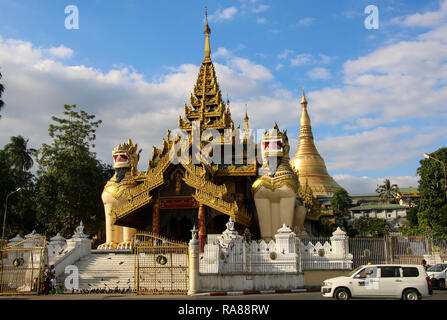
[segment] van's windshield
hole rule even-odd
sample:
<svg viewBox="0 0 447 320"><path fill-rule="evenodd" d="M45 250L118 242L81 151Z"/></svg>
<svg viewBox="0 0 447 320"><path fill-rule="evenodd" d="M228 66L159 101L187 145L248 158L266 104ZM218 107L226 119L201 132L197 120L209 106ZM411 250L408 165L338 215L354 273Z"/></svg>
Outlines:
<svg viewBox="0 0 447 320"><path fill-rule="evenodd" d="M350 277L352 276L362 269L364 266L360 266L350 272L347 276Z"/></svg>
<svg viewBox="0 0 447 320"><path fill-rule="evenodd" d="M433 266L431 266L431 267L427 269L427 271L432 272L441 272L445 269L447 268L447 264L437 264Z"/></svg>

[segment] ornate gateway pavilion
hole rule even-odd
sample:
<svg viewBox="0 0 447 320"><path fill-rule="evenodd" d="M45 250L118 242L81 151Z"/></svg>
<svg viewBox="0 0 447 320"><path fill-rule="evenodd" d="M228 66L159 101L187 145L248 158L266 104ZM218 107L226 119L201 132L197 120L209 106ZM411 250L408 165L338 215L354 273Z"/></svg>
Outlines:
<svg viewBox="0 0 447 320"><path fill-rule="evenodd" d="M137 169L139 157L138 146L129 139L127 143L118 145L113 151L115 174L105 186L102 196L105 209L106 225L106 242L97 249L127 249L131 247L136 230L150 231L154 234L182 241L189 240L192 227L197 225L201 252L208 234L222 233L230 216L235 223L236 229L241 233L248 228L255 237L271 239L284 222L298 234L306 234L303 227L306 212L298 196L299 183L304 181L297 177L303 172L305 182L316 192L330 195L339 187L328 174L323 160L315 147L307 109L307 103L303 91L300 145L292 161L289 157L289 145L286 131L280 131L277 125L263 134L261 143L257 144L248 124L249 119L246 112L244 129L235 128L231 115L229 99L223 100L213 63L210 57L210 29L206 21L205 31L205 53L188 106L185 102L183 116L179 116L177 130L168 130L160 149L154 146L147 170L143 172Z"/></svg>

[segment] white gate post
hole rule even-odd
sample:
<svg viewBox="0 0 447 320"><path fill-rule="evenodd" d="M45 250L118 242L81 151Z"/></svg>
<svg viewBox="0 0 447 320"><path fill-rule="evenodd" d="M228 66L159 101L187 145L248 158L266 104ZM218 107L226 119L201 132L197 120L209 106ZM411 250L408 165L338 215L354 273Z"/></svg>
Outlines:
<svg viewBox="0 0 447 320"><path fill-rule="evenodd" d="M191 229L192 234L192 238L189 243L189 286L188 295L191 295L197 293L199 289L199 252L200 246L198 241L197 236L198 231L195 226Z"/></svg>

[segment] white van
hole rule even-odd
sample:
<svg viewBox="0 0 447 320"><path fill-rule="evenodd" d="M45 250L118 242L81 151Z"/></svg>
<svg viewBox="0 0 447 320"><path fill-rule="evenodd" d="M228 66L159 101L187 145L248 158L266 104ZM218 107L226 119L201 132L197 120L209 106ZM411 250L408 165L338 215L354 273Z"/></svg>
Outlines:
<svg viewBox="0 0 447 320"><path fill-rule="evenodd" d="M447 263L443 263L441 264L437 264L428 268L427 273L431 281L433 287L438 288L445 289L446 287L447 264Z"/></svg>
<svg viewBox="0 0 447 320"><path fill-rule="evenodd" d="M342 276L325 280L322 285L321 292L324 297L328 297L335 298L339 300L347 300L351 298L397 298L407 300L416 300L432 295L432 289L430 280L423 266L413 265L380 264L378 265L366 265L358 267L346 276Z"/></svg>

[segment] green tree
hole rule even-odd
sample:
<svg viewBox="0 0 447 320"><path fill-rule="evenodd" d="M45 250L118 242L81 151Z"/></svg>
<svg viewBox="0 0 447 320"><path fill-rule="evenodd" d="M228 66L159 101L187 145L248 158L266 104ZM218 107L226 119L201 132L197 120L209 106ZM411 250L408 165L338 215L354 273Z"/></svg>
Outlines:
<svg viewBox="0 0 447 320"><path fill-rule="evenodd" d="M8 202L7 213L5 227L5 238L8 239L19 233L23 235L32 231L35 227L35 206L33 201L34 189L33 174L27 171L19 170L14 169L13 162L5 148L0 150L0 198L1 220L3 224L5 199L8 194L20 187L21 191L13 194L9 197Z"/></svg>
<svg viewBox="0 0 447 320"><path fill-rule="evenodd" d="M418 206L416 206L411 208L407 211L407 215L406 218L408 222L410 227L417 226L418 224L418 213L419 209Z"/></svg>
<svg viewBox="0 0 447 320"><path fill-rule="evenodd" d="M37 161L39 165L36 193L37 219L41 230L45 230L52 235L58 232L67 237L73 234L75 228L82 220L86 229L86 233L93 234L103 229L104 211L101 199L101 194L105 184L112 174L111 167L103 164L96 158L96 154L90 150L94 145L96 129L102 120L94 120L95 116L89 114L82 110L78 112L75 105L65 105L64 118L51 117L56 124L49 124L49 134L53 141L51 145L43 144L37 153Z"/></svg>
<svg viewBox="0 0 447 320"><path fill-rule="evenodd" d="M445 185L446 187L446 181L444 181L444 170L442 164L437 161L430 159L424 159L420 161L420 166L417 170L417 173L420 178L419 181L419 188L418 188L420 196L418 206L418 224L420 229L438 236L447 236L447 211L446 209L447 203ZM447 164L447 148L441 148L429 155Z"/></svg>
<svg viewBox="0 0 447 320"><path fill-rule="evenodd" d="M3 84L0 83L0 111L1 111L4 106L4 102L1 98L2 98L2 95L4 91L4 87ZM0 79L2 78L2 74L0 72ZM1 115L0 117L1 119Z"/></svg>
<svg viewBox="0 0 447 320"><path fill-rule="evenodd" d="M14 136L10 138L10 142L5 147L5 151L7 152L8 156L12 162L12 166L17 170L21 171L25 171L30 170L34 163L32 156L32 154L36 152L36 150L28 147L27 145L29 140L24 138L20 136Z"/></svg>
<svg viewBox="0 0 447 320"><path fill-rule="evenodd" d="M352 206L352 199L349 195L347 191L342 188L336 191L331 199L331 205L335 213L339 215L344 215L348 213L349 208L353 207Z"/></svg>
<svg viewBox="0 0 447 320"><path fill-rule="evenodd" d="M386 232L389 227L385 219L367 217L363 216L361 218L355 219L353 223L353 227L358 231L360 235L383 236Z"/></svg>
<svg viewBox="0 0 447 320"><path fill-rule="evenodd" d="M399 191L398 185L396 184L391 184L390 180L389 179L385 179L383 185L378 185L376 191L379 195L380 199L389 203L391 202L391 199L395 199L398 195Z"/></svg>

